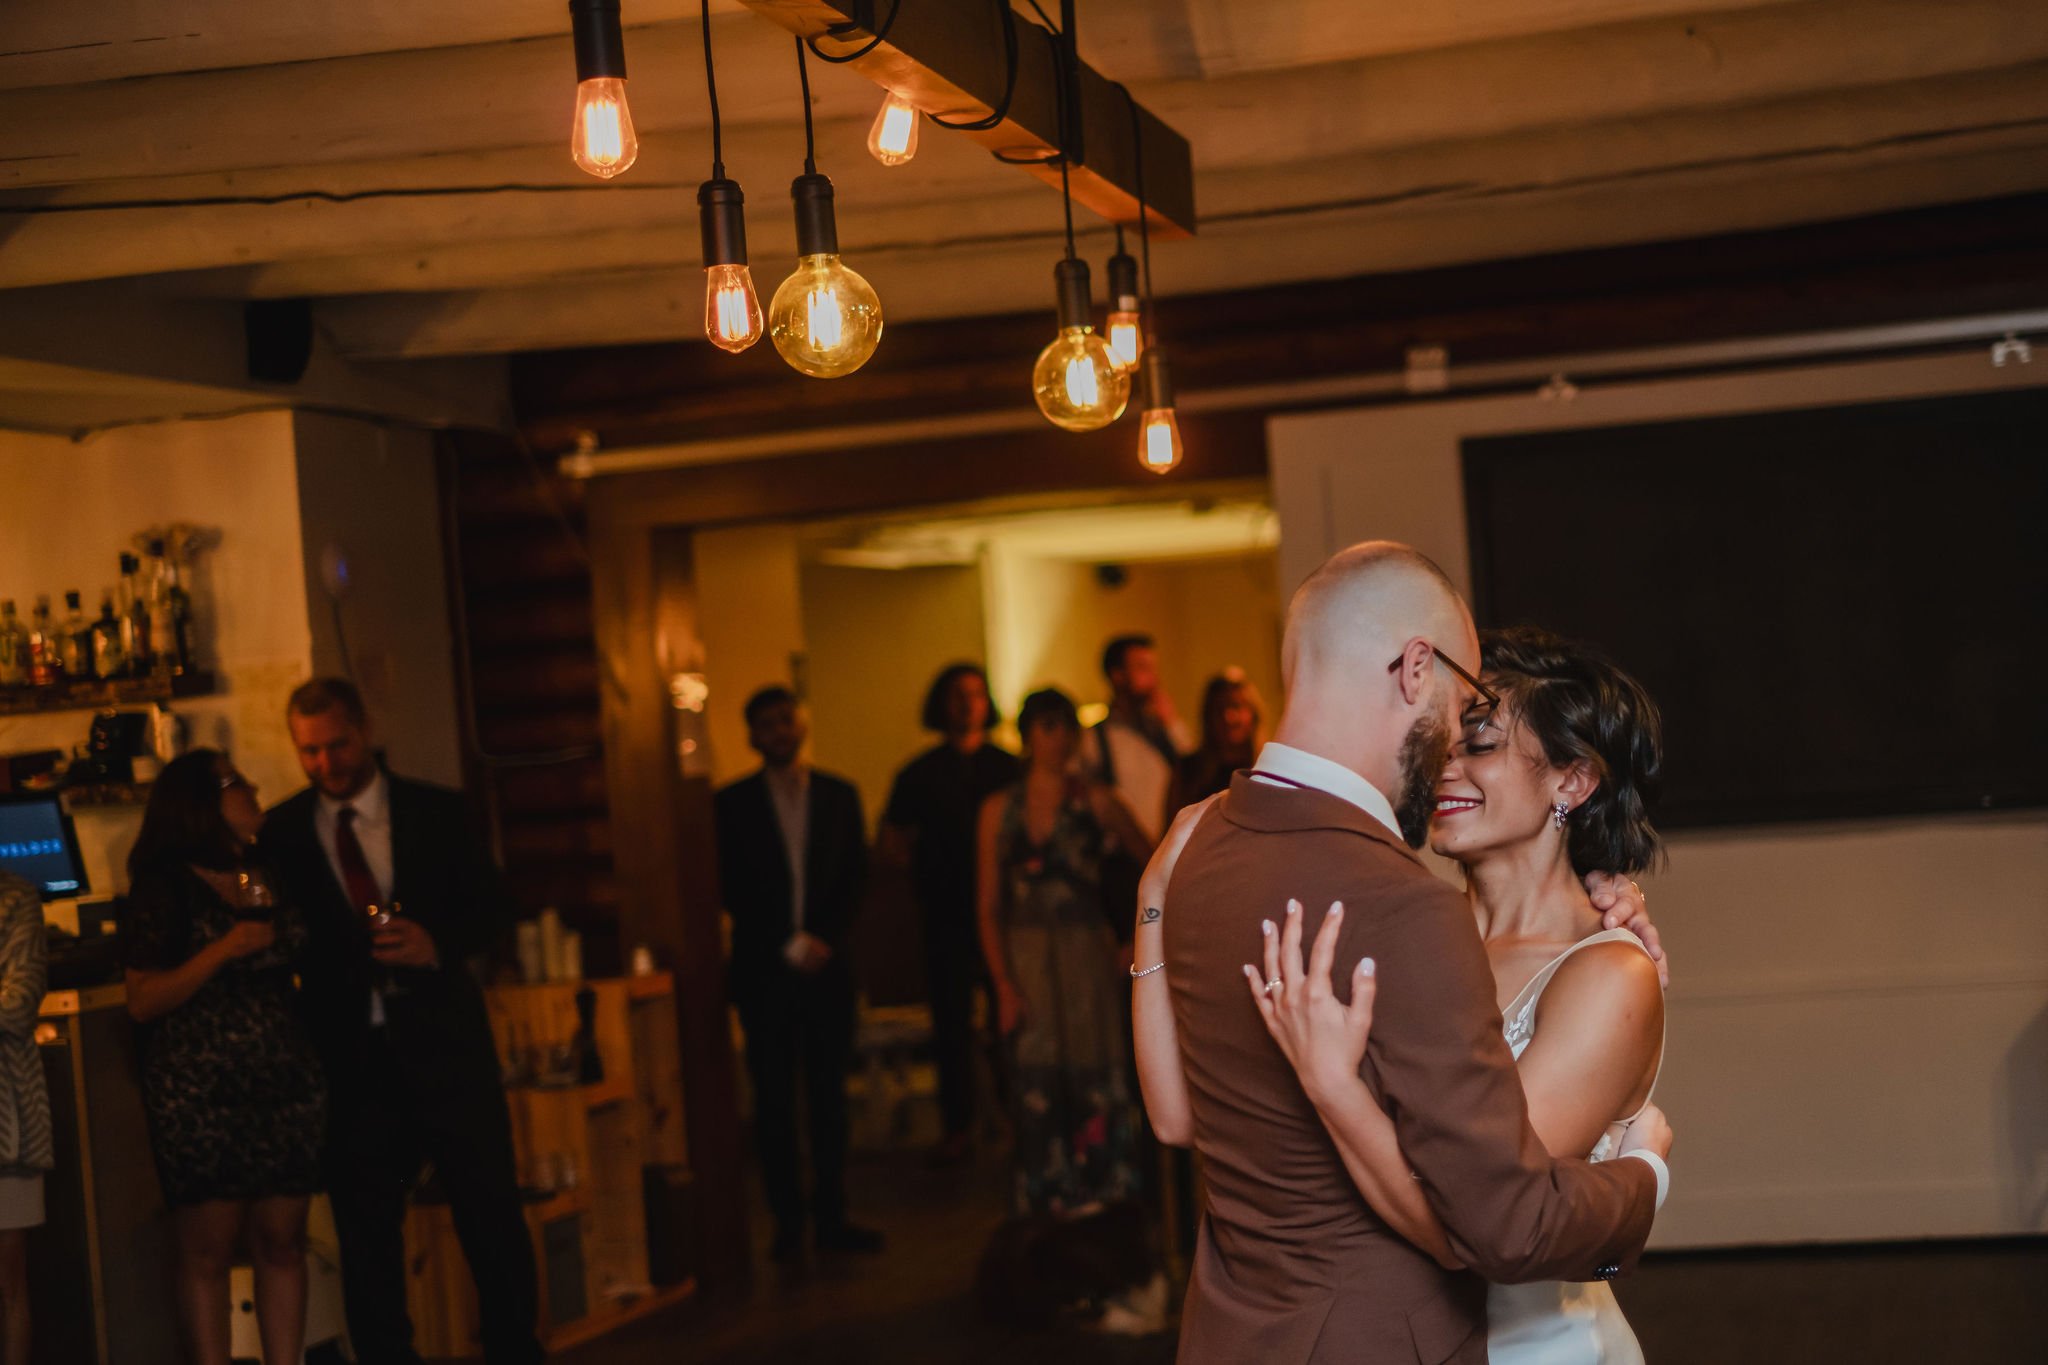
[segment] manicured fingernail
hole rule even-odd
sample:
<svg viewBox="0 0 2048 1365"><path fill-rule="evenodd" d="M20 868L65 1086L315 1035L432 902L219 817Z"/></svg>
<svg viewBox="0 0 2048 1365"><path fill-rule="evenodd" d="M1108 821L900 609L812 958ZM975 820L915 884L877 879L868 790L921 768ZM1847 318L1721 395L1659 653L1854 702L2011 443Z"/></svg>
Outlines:
<svg viewBox="0 0 2048 1365"><path fill-rule="evenodd" d="M1270 920L1262 920L1261 927L1263 935L1270 936L1275 932L1275 924Z"/></svg>
<svg viewBox="0 0 2048 1365"><path fill-rule="evenodd" d="M1376 964L1374 959L1370 957L1365 957L1360 960L1357 971L1362 977L1373 977L1376 972Z"/></svg>
<svg viewBox="0 0 2048 1365"><path fill-rule="evenodd" d="M1332 904L1328 912L1328 916L1332 918L1341 918L1344 912L1342 902Z"/></svg>
<svg viewBox="0 0 2048 1365"><path fill-rule="evenodd" d="M1286 913L1291 916L1299 914L1302 909L1302 905L1297 901L1289 900Z"/></svg>

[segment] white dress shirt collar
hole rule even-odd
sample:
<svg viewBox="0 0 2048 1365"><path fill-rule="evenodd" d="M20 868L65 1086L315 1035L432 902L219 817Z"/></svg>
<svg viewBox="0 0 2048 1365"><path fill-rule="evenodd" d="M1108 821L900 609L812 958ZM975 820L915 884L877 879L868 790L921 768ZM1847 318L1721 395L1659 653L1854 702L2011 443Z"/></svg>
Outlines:
<svg viewBox="0 0 2048 1365"><path fill-rule="evenodd" d="M356 823L381 826L389 822L389 786L381 769L375 771L369 784L354 796L345 800L333 798L323 791L319 797L322 813L330 824L335 820L341 807L350 806L357 812Z"/></svg>
<svg viewBox="0 0 2048 1365"><path fill-rule="evenodd" d="M1253 780L1259 780L1262 773L1283 781L1274 785L1294 784L1324 792L1355 805L1381 822L1400 840L1402 836L1392 804L1372 783L1348 767L1313 753L1275 742L1267 742L1260 750L1254 767Z"/></svg>

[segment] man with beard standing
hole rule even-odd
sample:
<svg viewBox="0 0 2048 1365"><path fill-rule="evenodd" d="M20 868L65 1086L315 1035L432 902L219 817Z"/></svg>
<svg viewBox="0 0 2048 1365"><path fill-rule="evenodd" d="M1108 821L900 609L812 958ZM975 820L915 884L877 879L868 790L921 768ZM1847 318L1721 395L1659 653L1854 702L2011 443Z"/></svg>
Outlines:
<svg viewBox="0 0 2048 1365"><path fill-rule="evenodd" d="M346 679L308 681L292 693L285 718L309 786L269 812L262 849L308 920L311 941L303 974L303 1007L331 1087L327 1171L341 1254L346 1315L355 1358L364 1365L419 1365L406 1300L405 1210L424 1164L431 1161L477 1289L486 1365L532 1365L543 1358L535 1333L538 1305L537 1268L517 1185L508 1109L484 998L466 962L510 926L515 915L501 876L459 793L386 773L379 765L361 695ZM376 924L371 907L391 916Z"/></svg>
<svg viewBox="0 0 2048 1365"><path fill-rule="evenodd" d="M1439 569L1408 546L1370 541L1338 553L1303 584L1290 604L1283 648L1286 706L1274 738L1187 837L1164 901L1162 962L1138 962L1133 973L1161 972L1170 990L1170 1034L1177 1035L1186 1095L1164 1104L1148 1089L1148 1105L1168 1141L1193 1141L1204 1157L1208 1199L1183 1319L1180 1362L1486 1361L1485 1281L1612 1278L1640 1255L1667 1176L1660 1151L1624 1146L1617 1161L1552 1160L1530 1126L1484 951L1465 900L1415 858L1428 829L1438 778L1460 719L1475 724L1491 698L1473 677L1480 651L1468 609ZM1337 1144L1244 996L1244 962L1256 959L1261 923L1293 899L1304 906L1304 943L1342 905L1335 992L1346 1004L1371 955L1379 984L1363 1079L1396 1122L1401 1147L1469 1273L1444 1267L1388 1230L1357 1193ZM1140 1049L1156 1018L1150 1004L1140 1006Z"/></svg>

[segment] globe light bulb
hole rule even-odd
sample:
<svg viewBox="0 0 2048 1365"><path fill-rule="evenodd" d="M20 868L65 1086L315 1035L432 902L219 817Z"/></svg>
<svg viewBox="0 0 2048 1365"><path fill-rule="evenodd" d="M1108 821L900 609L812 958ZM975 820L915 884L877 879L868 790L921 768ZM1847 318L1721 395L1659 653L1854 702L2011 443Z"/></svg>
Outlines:
<svg viewBox="0 0 2048 1365"><path fill-rule="evenodd" d="M1127 407L1130 385L1129 373L1117 365L1106 341L1088 326L1064 328L1056 339L1041 351L1033 370L1033 394L1040 410L1053 424L1070 431L1093 431L1114 422Z"/></svg>
<svg viewBox="0 0 2048 1365"><path fill-rule="evenodd" d="M734 353L742 352L759 341L764 331L764 318L749 267L744 264L723 264L707 267L705 328L708 339L723 350Z"/></svg>
<svg viewBox="0 0 2048 1365"><path fill-rule="evenodd" d="M837 378L856 371L873 355L882 333L883 319L878 296L863 277L844 265L836 253L819 253L802 257L796 270L780 284L770 304L767 330L777 350L794 369L813 378Z"/></svg>
<svg viewBox="0 0 2048 1365"><path fill-rule="evenodd" d="M871 129L867 143L868 151L884 166L894 166L906 163L916 155L920 128L919 112L904 96L892 90L887 93Z"/></svg>
<svg viewBox="0 0 2048 1365"><path fill-rule="evenodd" d="M636 161L639 149L622 78L600 77L578 83L572 137L572 157L581 170L602 179L610 179L626 170Z"/></svg>
<svg viewBox="0 0 2048 1365"><path fill-rule="evenodd" d="M856 371L873 355L882 334L883 318L878 295L863 277L843 264L839 256L830 179L808 171L793 182L799 260L796 270L779 285L769 307L768 332L777 350L793 368L810 377L837 378Z"/></svg>
<svg viewBox="0 0 2048 1365"><path fill-rule="evenodd" d="M1032 385L1035 402L1048 420L1068 431L1096 430L1118 419L1128 403L1131 373L1118 364L1108 342L1089 325L1091 302L1088 266L1082 260L1067 258L1055 265L1059 330L1054 340L1040 352L1033 369Z"/></svg>
<svg viewBox="0 0 2048 1365"><path fill-rule="evenodd" d="M1183 449L1173 402L1172 384L1165 354L1155 346L1146 350L1144 356L1145 407L1141 419L1138 452L1140 464L1147 470L1159 474L1165 474L1178 466L1182 459Z"/></svg>

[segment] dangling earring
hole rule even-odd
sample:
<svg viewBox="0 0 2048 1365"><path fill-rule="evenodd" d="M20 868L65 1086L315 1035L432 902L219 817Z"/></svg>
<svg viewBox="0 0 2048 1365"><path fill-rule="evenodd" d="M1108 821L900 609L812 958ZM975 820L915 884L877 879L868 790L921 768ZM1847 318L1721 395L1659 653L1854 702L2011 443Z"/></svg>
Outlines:
<svg viewBox="0 0 2048 1365"><path fill-rule="evenodd" d="M1554 826L1560 830L1566 829L1570 808L1563 800L1557 800L1552 807Z"/></svg>

